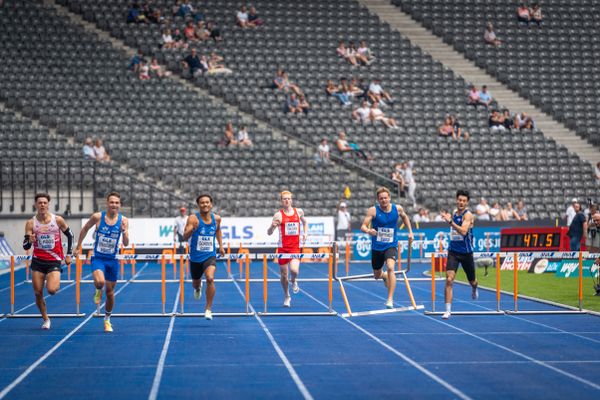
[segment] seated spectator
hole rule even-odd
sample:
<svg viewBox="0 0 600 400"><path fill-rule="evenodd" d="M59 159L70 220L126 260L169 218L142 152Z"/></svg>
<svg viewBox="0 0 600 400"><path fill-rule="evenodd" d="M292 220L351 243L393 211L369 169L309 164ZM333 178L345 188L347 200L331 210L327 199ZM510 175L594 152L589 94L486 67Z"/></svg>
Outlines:
<svg viewBox="0 0 600 400"><path fill-rule="evenodd" d="M358 64L354 55L350 50L351 49L346 47L344 42L340 41L338 46L337 51L338 56L343 58L356 67Z"/></svg>
<svg viewBox="0 0 600 400"><path fill-rule="evenodd" d="M209 35L209 36L214 42L218 42L223 40L223 38L220 30L215 24L213 21L209 21L206 25L206 30L208 31Z"/></svg>
<svg viewBox="0 0 600 400"><path fill-rule="evenodd" d="M323 138L320 143L317 149L317 153L315 155L315 162L319 164L329 164L331 163L330 158L330 151L327 139Z"/></svg>
<svg viewBox="0 0 600 400"><path fill-rule="evenodd" d="M371 51L367 46L365 41L364 40L359 42L359 46L357 50L358 56L357 56L360 61L364 63L362 64L368 65L375 61L375 58Z"/></svg>
<svg viewBox="0 0 600 400"><path fill-rule="evenodd" d="M367 95L368 89L368 88L365 83L364 79L361 78L360 81L355 78L352 78L348 87L352 95L356 98L363 98Z"/></svg>
<svg viewBox="0 0 600 400"><path fill-rule="evenodd" d="M478 104L480 104L487 108L488 108L493 101L493 99L491 93L487 90L487 86L483 85L481 90L478 94Z"/></svg>
<svg viewBox="0 0 600 400"><path fill-rule="evenodd" d="M300 106L300 102L295 93L291 93L288 97L286 101L286 104L284 110L285 113L302 113L303 111L301 107Z"/></svg>
<svg viewBox="0 0 600 400"><path fill-rule="evenodd" d="M142 80L149 80L151 79L149 73L149 67L145 61L146 60L142 60L140 63L139 68L139 79Z"/></svg>
<svg viewBox="0 0 600 400"><path fill-rule="evenodd" d="M484 40L486 43L494 46L497 47L501 45L501 42L497 37L494 31L493 30L493 25L490 21L487 25L486 30L484 34Z"/></svg>
<svg viewBox="0 0 600 400"><path fill-rule="evenodd" d="M224 62L224 57L218 54L217 54L215 50L212 50L209 57L209 62L213 63L214 64L219 64L223 62Z"/></svg>
<svg viewBox="0 0 600 400"><path fill-rule="evenodd" d="M176 0L175 4L172 6L171 10L172 16L178 16L179 11L181 6L181 0Z"/></svg>
<svg viewBox="0 0 600 400"><path fill-rule="evenodd" d="M514 121L514 126L515 128L520 130L525 129L533 129L535 128L535 124L533 119L524 112L523 112L519 114L516 114Z"/></svg>
<svg viewBox="0 0 600 400"><path fill-rule="evenodd" d="M211 62L207 56L204 55L200 57L200 61L202 65L202 69L208 74L220 74L225 73L229 74L233 72L231 69L225 67L225 66L215 62L215 63Z"/></svg>
<svg viewBox="0 0 600 400"><path fill-rule="evenodd" d="M110 161L110 157L108 153L103 145L103 141L99 138L97 138L95 142L95 144L93 148L95 156L97 161L104 162L108 162Z"/></svg>
<svg viewBox="0 0 600 400"><path fill-rule="evenodd" d="M141 61L144 60L143 54L141 50L138 50L138 51L132 58L128 67L128 69L134 72L134 73L138 73L139 71Z"/></svg>
<svg viewBox="0 0 600 400"><path fill-rule="evenodd" d="M540 7L539 3L534 3L531 10L530 11L532 17L532 21L535 22L538 27L538 28L542 29L542 20L543 20L541 7Z"/></svg>
<svg viewBox="0 0 600 400"><path fill-rule="evenodd" d="M350 105L351 103L347 94L342 92L338 90L338 87L334 84L333 80L328 80L327 83L326 91L327 95L337 98L340 102L341 104L346 105Z"/></svg>
<svg viewBox="0 0 600 400"><path fill-rule="evenodd" d="M88 136L85 140L84 145L82 149L83 154L83 158L86 160L96 160L96 156L94 151L92 138Z"/></svg>
<svg viewBox="0 0 600 400"><path fill-rule="evenodd" d="M154 77L162 78L166 76L170 76L171 72L170 71L166 71L163 67L158 64L158 61L156 57L152 57L151 63L149 67L150 71L150 74L156 76Z"/></svg>
<svg viewBox="0 0 600 400"><path fill-rule="evenodd" d="M288 76L287 72L282 70L278 70L278 75L273 82L277 89L280 89L287 93L291 91L297 95L303 94L302 93L301 89L296 85L290 82Z"/></svg>
<svg viewBox="0 0 600 400"><path fill-rule="evenodd" d="M405 185L403 172L402 165L401 163L396 163L395 165L394 163L394 168L391 175L391 178L398 186L401 197L405 197Z"/></svg>
<svg viewBox="0 0 600 400"><path fill-rule="evenodd" d="M454 132L452 124L452 120L450 116L447 116L444 121L443 125L439 127L438 131L439 135L439 136L446 137L452 137L452 139L456 139L454 135Z"/></svg>
<svg viewBox="0 0 600 400"><path fill-rule="evenodd" d="M187 2L183 1L184 2L181 2L178 10L176 15L180 17L184 18L189 14L193 16L193 12L194 10L192 5L191 2Z"/></svg>
<svg viewBox="0 0 600 400"><path fill-rule="evenodd" d="M362 150L359 147L356 143L349 142L346 140L346 136L345 132L340 132L336 141L336 146L338 150L342 153L350 152L365 160L370 160L373 158L369 155L368 155Z"/></svg>
<svg viewBox="0 0 600 400"><path fill-rule="evenodd" d="M429 213L428 209L423 208L419 208L418 213L413 216L413 222L417 223L430 222Z"/></svg>
<svg viewBox="0 0 600 400"><path fill-rule="evenodd" d="M384 99L391 105L393 105L393 100L390 94L382 88L381 84L381 80L376 77L369 86L367 94L368 98L374 103L378 103L383 106L387 105L385 104Z"/></svg>
<svg viewBox="0 0 600 400"><path fill-rule="evenodd" d="M174 44L173 48L180 48L187 49L188 45L185 41L183 36L178 28L176 28L173 32L173 36L172 36Z"/></svg>
<svg viewBox="0 0 600 400"><path fill-rule="evenodd" d="M489 210L490 219L494 221L502 221L502 210L498 201L495 201L492 206Z"/></svg>
<svg viewBox="0 0 600 400"><path fill-rule="evenodd" d="M520 24L525 24L527 27L531 21L532 17L531 16L530 9L523 3L521 3L517 9L516 14L517 12L517 17Z"/></svg>
<svg viewBox="0 0 600 400"><path fill-rule="evenodd" d="M192 48L190 54L183 59L182 63L184 67L189 69L190 77L193 78L197 77L201 75L206 71L205 67L202 63L200 58L197 54L197 50L194 48Z"/></svg>
<svg viewBox="0 0 600 400"><path fill-rule="evenodd" d="M346 79L347 78L340 78L340 82L338 88L339 91L346 94L349 98L354 97L354 95L352 92L351 88Z"/></svg>
<svg viewBox="0 0 600 400"><path fill-rule="evenodd" d="M469 105L473 105L476 109L476 107L479 103L479 92L476 87L477 86L472 85L469 92L467 99L467 104Z"/></svg>
<svg viewBox="0 0 600 400"><path fill-rule="evenodd" d="M451 115L449 116L452 122L453 132L453 138L459 140L462 136L467 141L470 137L470 133L466 131L461 128L461 125L456 116Z"/></svg>
<svg viewBox="0 0 600 400"><path fill-rule="evenodd" d="M175 43L171 34L171 30L167 29L163 32L162 39L162 48L165 49L170 49L175 47Z"/></svg>
<svg viewBox="0 0 600 400"><path fill-rule="evenodd" d="M359 62L358 52L353 42L349 42L347 47L346 50L346 55L351 64L355 66L359 66L360 60ZM353 60L355 62L353 62L349 60Z"/></svg>
<svg viewBox="0 0 600 400"><path fill-rule="evenodd" d="M448 210L444 209L440 209L437 215L435 216L434 221L435 222L446 222L443 216L449 213Z"/></svg>
<svg viewBox="0 0 600 400"><path fill-rule="evenodd" d="M151 16L149 17L149 21L152 23L161 25L166 23L166 20L162 13L160 9L154 9L152 12Z"/></svg>
<svg viewBox="0 0 600 400"><path fill-rule="evenodd" d="M517 216L517 220L522 221L526 221L528 220L527 209L525 205L523 200L519 200L517 203L515 210Z"/></svg>
<svg viewBox="0 0 600 400"><path fill-rule="evenodd" d="M220 146L227 147L233 145L237 145L238 143L235 136L234 129L232 124L229 120L226 124L226 128L224 134L224 135L219 144Z"/></svg>
<svg viewBox="0 0 600 400"><path fill-rule="evenodd" d="M353 119L362 123L367 123L371 121L370 117L371 113L370 106L369 108L369 103L365 100L363 100L360 107L359 107L352 112L352 117Z"/></svg>
<svg viewBox="0 0 600 400"><path fill-rule="evenodd" d="M126 22L129 23L147 23L146 17L143 12L139 7L139 6L136 2L129 7Z"/></svg>
<svg viewBox="0 0 600 400"><path fill-rule="evenodd" d="M237 143L241 146L251 146L254 144L253 143L250 138L246 126L242 126L238 132L237 137Z"/></svg>
<svg viewBox="0 0 600 400"><path fill-rule="evenodd" d="M395 129L399 129L396 120L390 117L386 117L383 112L378 106L378 102L374 102L371 106L370 111L370 118L373 123L380 121L384 125L389 128Z"/></svg>
<svg viewBox="0 0 600 400"><path fill-rule="evenodd" d="M183 34L185 38L188 43L194 42L198 40L196 36L196 31L192 21L188 21L185 28L184 29Z"/></svg>
<svg viewBox="0 0 600 400"><path fill-rule="evenodd" d="M595 167L595 178L597 186L600 186L600 162L598 162Z"/></svg>
<svg viewBox="0 0 600 400"><path fill-rule="evenodd" d="M513 210L512 204L511 202L507 202L506 206L502 211L502 220L505 221L518 220L518 215L514 209Z"/></svg>
<svg viewBox="0 0 600 400"><path fill-rule="evenodd" d="M485 198L481 197L480 202L476 207L476 219L479 220L484 221L488 221L490 220L490 216L489 214L490 208Z"/></svg>
<svg viewBox="0 0 600 400"><path fill-rule="evenodd" d="M513 126L514 126L514 118L510 116L510 114L509 110L505 109L504 109L502 114L499 119L499 120L502 124L506 130L510 131Z"/></svg>
<svg viewBox="0 0 600 400"><path fill-rule="evenodd" d="M210 38L210 34L208 30L206 29L205 22L201 20L197 22L194 33L196 39L199 40L204 41L209 39Z"/></svg>
<svg viewBox="0 0 600 400"><path fill-rule="evenodd" d="M260 26L264 24L264 20L259 17L256 10L254 6L251 6L249 10L248 19L248 24L253 26L256 27Z"/></svg>
<svg viewBox="0 0 600 400"><path fill-rule="evenodd" d="M249 24L249 16L247 11L247 7L244 5L242 5L240 10L236 15L236 24L242 28L245 28L254 27L254 25Z"/></svg>
<svg viewBox="0 0 600 400"><path fill-rule="evenodd" d="M306 99L304 94L300 94L302 95L299 95L299 106L304 114L308 114L311 108L310 109L310 105Z"/></svg>
<svg viewBox="0 0 600 400"><path fill-rule="evenodd" d="M492 110L492 112L489 117L488 122L488 126L489 128L491 133L497 133L506 131L506 129L502 122L501 123L501 118L497 110Z"/></svg>

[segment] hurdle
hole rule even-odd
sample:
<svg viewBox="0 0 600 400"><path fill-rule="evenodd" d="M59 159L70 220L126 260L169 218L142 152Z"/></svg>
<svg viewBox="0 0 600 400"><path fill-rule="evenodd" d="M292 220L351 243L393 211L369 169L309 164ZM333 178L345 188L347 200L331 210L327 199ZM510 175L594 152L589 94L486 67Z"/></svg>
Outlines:
<svg viewBox="0 0 600 400"><path fill-rule="evenodd" d="M496 297L496 310L466 311L452 311L451 315L503 315L506 313L500 309L501 290L500 289L500 253L496 253L496 285L495 289ZM431 253L431 293L432 311L425 311L425 315L443 315L443 312L439 312L435 310L436 292L436 268L435 261L437 256L440 261L440 270L442 265L442 258L448 255L442 251L437 253ZM493 257L495 253L474 253L482 258L488 256Z"/></svg>
<svg viewBox="0 0 600 400"><path fill-rule="evenodd" d="M337 282L339 283L342 296L347 312L339 315L344 318L362 316L385 314L424 309L424 305L417 305L407 276L406 272L410 271L411 258L411 254L410 250L412 245L412 240L408 240L409 248L407 259L407 266L406 271L402 269L402 260L399 255L397 262L398 270L394 270L394 275L397 280L398 275L401 275L405 284L411 304L411 306L398 307L387 309L371 310L367 311L353 312L350 306L344 286L344 281L353 281L362 280L368 278L374 278L374 274L367 274L353 275L342 277L336 277ZM398 245L398 254L401 254L401 243L399 240Z"/></svg>
<svg viewBox="0 0 600 400"><path fill-rule="evenodd" d="M258 313L259 316L338 316L337 312L333 310L332 302L333 296L333 267L337 262L337 243L333 243L332 250L328 253L305 253L283 254L276 253L272 254L258 254L255 256L259 259L262 258L263 264L263 311ZM290 259L328 260L328 311L320 312L316 311L284 312L269 312L268 309L268 280L268 260L283 259L281 258Z"/></svg>
<svg viewBox="0 0 600 400"><path fill-rule="evenodd" d="M5 314L4 317L9 318L41 318L41 314L37 313L15 313L15 261L28 261L32 259L32 255L27 255L19 256L11 255L9 259L10 261L10 314ZM82 268L81 261L77 259L76 262L75 296L76 308L75 313L48 313L48 317L57 318L82 317L86 314L80 312L80 288Z"/></svg>

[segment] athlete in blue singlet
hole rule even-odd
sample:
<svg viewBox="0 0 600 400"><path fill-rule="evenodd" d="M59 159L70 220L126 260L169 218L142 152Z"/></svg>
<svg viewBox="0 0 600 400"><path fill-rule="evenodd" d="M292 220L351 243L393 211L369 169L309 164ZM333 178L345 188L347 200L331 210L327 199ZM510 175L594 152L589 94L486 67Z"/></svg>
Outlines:
<svg viewBox="0 0 600 400"><path fill-rule="evenodd" d="M212 197L206 194L202 194L195 199L201 212L188 216L182 240L186 241L191 238L190 249L190 269L194 291L194 296L197 300L201 297L202 287L202 276L205 275L207 285L206 290L206 299L205 318L212 321L212 305L215 293L214 276L216 265L216 247L215 238L219 246L219 252L222 257L224 254L224 248L222 242L222 233L220 228L221 222L221 216L211 213L212 205Z"/></svg>
<svg viewBox="0 0 600 400"><path fill-rule="evenodd" d="M458 190L456 196L457 209L451 214L447 213L442 216L446 222L450 224L450 241L446 271L445 300L445 311L441 318L447 319L451 316L452 291L452 287L459 264L463 267L468 280L472 287L472 299L478 299L478 292L477 288L478 284L475 273L475 266L473 257L474 245L474 239L472 231L474 220L473 214L468 210L469 196L469 192L465 190Z"/></svg>
<svg viewBox="0 0 600 400"><path fill-rule="evenodd" d="M89 230L95 226L95 236L91 266L95 288L94 303L99 307L102 297L102 289L105 288L106 296L104 327L105 332L112 332L113 330L110 318L114 305L114 294L119 268L119 263L117 259L119 241L122 234L122 242L124 246L129 246L128 219L119 212L121 204L120 193L112 192L107 195L106 211L94 213L82 228L74 255L77 257L83 241Z"/></svg>
<svg viewBox="0 0 600 400"><path fill-rule="evenodd" d="M396 235L398 228L398 221L401 217L409 233L409 240L413 240L413 234L410 220L402 206L391 203L391 194L388 188L382 187L377 190L377 198L378 204L369 208L361 226L361 231L372 236L372 266L375 279L382 278L388 289L388 296L385 304L387 308L393 308L393 296L396 284L396 277L394 272L397 256L397 242ZM385 262L386 268L386 272L381 271Z"/></svg>

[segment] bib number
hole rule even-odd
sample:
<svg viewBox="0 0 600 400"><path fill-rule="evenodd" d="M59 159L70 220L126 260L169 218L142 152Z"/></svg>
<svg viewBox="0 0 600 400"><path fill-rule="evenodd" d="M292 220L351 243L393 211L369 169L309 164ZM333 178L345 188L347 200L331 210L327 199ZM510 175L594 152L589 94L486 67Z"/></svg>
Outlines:
<svg viewBox="0 0 600 400"><path fill-rule="evenodd" d="M104 236L99 236L98 241L97 247L97 251L100 253L107 254L112 254L116 253L117 239L112 238Z"/></svg>
<svg viewBox="0 0 600 400"><path fill-rule="evenodd" d="M379 242L386 243L392 243L394 240L394 230L393 228L389 228L380 227L377 231L377 239L375 239Z"/></svg>
<svg viewBox="0 0 600 400"><path fill-rule="evenodd" d="M196 245L196 250L200 252L212 252L214 249L214 237L212 236L198 236L197 247Z"/></svg>
<svg viewBox="0 0 600 400"><path fill-rule="evenodd" d="M54 249L55 245L55 239L54 235L50 234L42 234L37 236L37 239L38 247L43 250L50 250Z"/></svg>
<svg viewBox="0 0 600 400"><path fill-rule="evenodd" d="M285 224L285 234L288 235L293 235L297 236L300 234L299 231L299 223L295 222L289 222Z"/></svg>
<svg viewBox="0 0 600 400"><path fill-rule="evenodd" d="M453 228L451 228L450 231L450 240L453 241L462 241L464 238L460 233Z"/></svg>

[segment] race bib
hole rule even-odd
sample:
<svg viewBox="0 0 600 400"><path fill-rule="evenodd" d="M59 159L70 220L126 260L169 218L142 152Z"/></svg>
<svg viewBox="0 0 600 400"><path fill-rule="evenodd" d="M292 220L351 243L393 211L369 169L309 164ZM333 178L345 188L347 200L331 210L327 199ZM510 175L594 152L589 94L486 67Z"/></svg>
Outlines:
<svg viewBox="0 0 600 400"><path fill-rule="evenodd" d="M198 236L197 247L196 245L196 250L200 252L212 252L214 248L214 237L212 236Z"/></svg>
<svg viewBox="0 0 600 400"><path fill-rule="evenodd" d="M450 231L450 240L453 241L462 241L464 238L460 233L453 228L451 228Z"/></svg>
<svg viewBox="0 0 600 400"><path fill-rule="evenodd" d="M43 250L50 250L54 249L55 245L55 238L53 234L39 234L41 235L37 235L37 239L38 247Z"/></svg>
<svg viewBox="0 0 600 400"><path fill-rule="evenodd" d="M289 222L285 224L285 234L288 235L299 235L299 223L295 222Z"/></svg>
<svg viewBox="0 0 600 400"><path fill-rule="evenodd" d="M392 243L394 240L394 230L395 229L391 228L380 227L377 231L377 239L375 239L379 242L386 243Z"/></svg>
<svg viewBox="0 0 600 400"><path fill-rule="evenodd" d="M112 254L116 253L117 239L105 236L99 236L98 238L97 249L96 249L98 253L108 254Z"/></svg>

